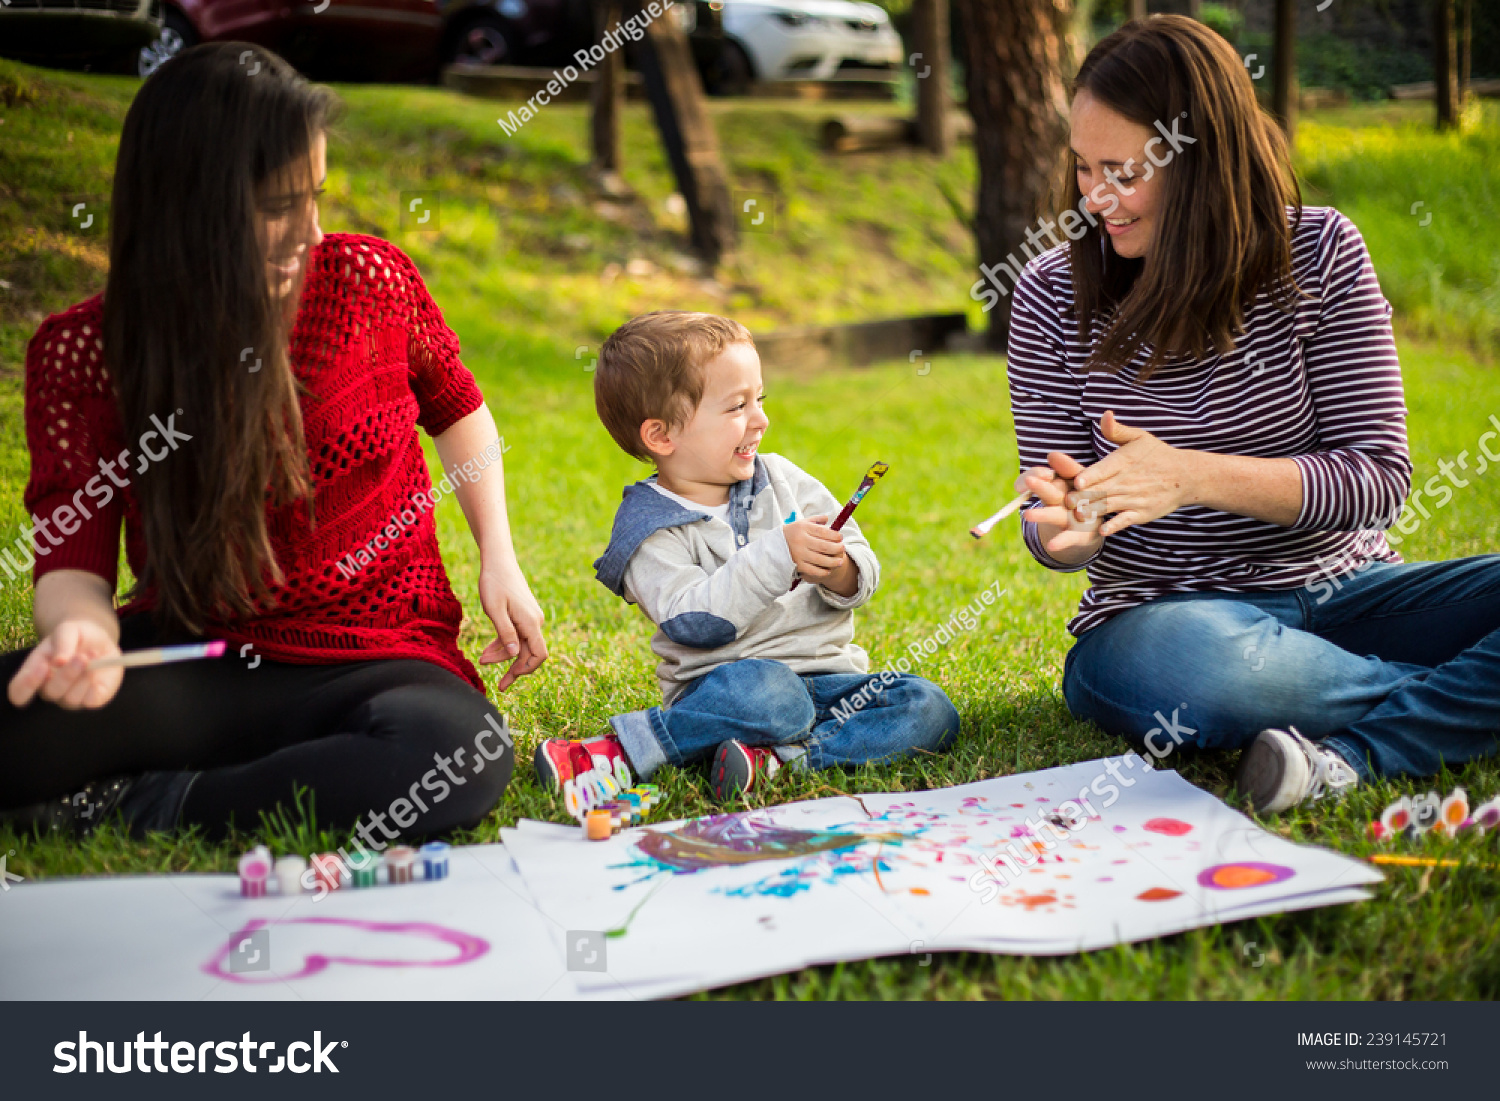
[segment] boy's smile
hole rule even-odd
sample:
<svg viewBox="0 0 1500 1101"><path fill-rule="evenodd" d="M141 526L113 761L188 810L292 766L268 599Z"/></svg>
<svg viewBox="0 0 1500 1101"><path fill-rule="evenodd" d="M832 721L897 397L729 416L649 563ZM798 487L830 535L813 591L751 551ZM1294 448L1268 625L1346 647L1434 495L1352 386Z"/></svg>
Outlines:
<svg viewBox="0 0 1500 1101"><path fill-rule="evenodd" d="M757 449L770 424L762 408L764 398L759 357L752 344L735 342L703 366L704 396L686 424L675 428L655 419L642 425L642 438L657 461L659 486L703 505L721 505L728 500L729 487L752 476Z"/></svg>

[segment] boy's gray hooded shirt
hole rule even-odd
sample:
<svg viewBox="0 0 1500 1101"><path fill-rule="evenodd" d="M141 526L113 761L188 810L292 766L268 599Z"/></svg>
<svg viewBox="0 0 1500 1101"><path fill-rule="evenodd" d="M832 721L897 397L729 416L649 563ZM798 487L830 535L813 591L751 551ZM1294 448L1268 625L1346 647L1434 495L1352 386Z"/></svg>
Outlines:
<svg viewBox="0 0 1500 1101"><path fill-rule="evenodd" d="M751 478L731 487L727 522L688 509L658 492L651 479L628 486L616 515L608 548L594 564L597 578L614 593L639 606L658 627L650 645L661 661L656 669L665 704L670 704L688 683L724 664L747 658L775 659L799 673L864 673L870 668L865 650L853 643L853 609L868 601L879 583L879 562L852 517L842 530L844 548L859 569L859 590L848 599L808 582L789 592L795 573L783 530L787 517L835 516L842 506L821 483L778 454L759 454Z"/></svg>

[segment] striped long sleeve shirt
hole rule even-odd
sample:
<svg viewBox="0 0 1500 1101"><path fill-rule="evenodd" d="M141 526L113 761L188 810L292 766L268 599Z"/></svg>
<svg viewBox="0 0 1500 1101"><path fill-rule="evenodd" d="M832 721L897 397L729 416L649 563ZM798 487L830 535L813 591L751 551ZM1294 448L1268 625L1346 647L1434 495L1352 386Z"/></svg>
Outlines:
<svg viewBox="0 0 1500 1101"><path fill-rule="evenodd" d="M1331 208L1306 208L1293 237L1293 273L1303 295L1290 310L1280 309L1262 293L1247 312L1244 332L1231 352L1195 360L1172 358L1143 383L1137 379L1147 351L1119 373L1086 372L1084 365L1104 326L1096 319L1088 342L1079 340L1067 247L1054 248L1028 263L1015 289L1009 341L1008 377L1021 469L1044 465L1048 452L1063 451L1088 467L1115 450L1099 431L1100 417L1111 408L1122 423L1150 432L1174 447L1237 455L1292 458L1301 469L1303 497L1300 513L1289 528L1196 505L1107 537L1093 559L1071 568L1050 558L1034 524L1022 524L1027 547L1040 563L1056 571L1087 568L1091 585L1068 629L1078 636L1125 610L1173 592L1286 590L1304 586L1321 576L1340 575L1372 560L1401 561L1384 537L1409 492L1412 470L1405 430L1406 410L1388 303L1383 296L1362 238L1353 223Z"/></svg>

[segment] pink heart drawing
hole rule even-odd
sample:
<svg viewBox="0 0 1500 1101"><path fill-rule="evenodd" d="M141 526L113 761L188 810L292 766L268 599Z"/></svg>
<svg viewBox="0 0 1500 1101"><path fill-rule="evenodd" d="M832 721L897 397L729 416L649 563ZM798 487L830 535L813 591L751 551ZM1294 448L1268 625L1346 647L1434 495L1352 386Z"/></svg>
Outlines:
<svg viewBox="0 0 1500 1101"><path fill-rule="evenodd" d="M326 970L331 964L385 968L446 967L470 963L486 954L491 948L486 940L463 932L424 922L385 923L348 918L311 917L289 919L285 921L252 919L231 937L202 968L207 973L225 981L254 984L307 978ZM415 936L451 946L457 953L450 958L433 960L364 958L312 953L305 957L301 968L295 972L259 975L249 972L231 972L225 964L229 956L252 932L276 925L326 925L372 933L385 933Z"/></svg>

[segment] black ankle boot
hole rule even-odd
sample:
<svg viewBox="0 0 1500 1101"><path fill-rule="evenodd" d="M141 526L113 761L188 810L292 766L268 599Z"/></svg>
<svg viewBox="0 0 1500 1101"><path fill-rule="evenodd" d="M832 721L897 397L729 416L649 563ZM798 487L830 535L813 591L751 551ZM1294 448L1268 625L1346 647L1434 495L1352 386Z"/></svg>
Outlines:
<svg viewBox="0 0 1500 1101"><path fill-rule="evenodd" d="M111 779L92 781L76 792L37 804L0 812L0 823L9 824L23 831L34 831L40 835L57 834L84 837L91 833L117 810L134 783L132 777L117 777Z"/></svg>

